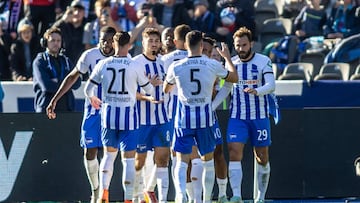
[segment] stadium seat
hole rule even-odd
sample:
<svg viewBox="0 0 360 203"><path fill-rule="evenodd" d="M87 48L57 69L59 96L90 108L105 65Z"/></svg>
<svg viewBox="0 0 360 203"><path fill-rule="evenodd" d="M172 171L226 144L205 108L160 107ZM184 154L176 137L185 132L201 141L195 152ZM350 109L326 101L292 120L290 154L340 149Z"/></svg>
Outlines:
<svg viewBox="0 0 360 203"><path fill-rule="evenodd" d="M345 63L327 63L322 66L318 75L315 76L314 80L342 80L347 81L349 78L349 74L350 68L349 64Z"/></svg>
<svg viewBox="0 0 360 203"><path fill-rule="evenodd" d="M282 22L285 28L286 32L286 34L290 35L292 31L292 27L293 23L291 19L287 18L279 17L280 18L276 18Z"/></svg>
<svg viewBox="0 0 360 203"><path fill-rule="evenodd" d="M274 0L274 4L275 4L278 10L278 15L281 16L283 15L284 8L285 6L285 1L287 0Z"/></svg>
<svg viewBox="0 0 360 203"><path fill-rule="evenodd" d="M276 41L277 41L282 38L286 35L286 30L284 26L280 21L269 19L270 20L265 20L265 21L262 26L261 30L259 33L259 40L264 48L270 43Z"/></svg>
<svg viewBox="0 0 360 203"><path fill-rule="evenodd" d="M307 80L312 77L313 71L313 64L309 63L291 63L287 65L286 65L283 72L278 78L278 80Z"/></svg>
<svg viewBox="0 0 360 203"><path fill-rule="evenodd" d="M271 18L276 18L279 16L277 7L273 1L263 0L259 0L254 3L255 10L255 20L257 31L258 32L260 32L262 28L263 24L264 21Z"/></svg>
<svg viewBox="0 0 360 203"><path fill-rule="evenodd" d="M356 68L355 72L353 72L355 73L351 75L350 80L360 80L360 63Z"/></svg>
<svg viewBox="0 0 360 203"><path fill-rule="evenodd" d="M300 54L299 59L298 61L301 62L312 63L314 68L313 73L313 75L317 75L319 72L324 62L325 54L324 54L321 52L310 52L308 53L304 53Z"/></svg>

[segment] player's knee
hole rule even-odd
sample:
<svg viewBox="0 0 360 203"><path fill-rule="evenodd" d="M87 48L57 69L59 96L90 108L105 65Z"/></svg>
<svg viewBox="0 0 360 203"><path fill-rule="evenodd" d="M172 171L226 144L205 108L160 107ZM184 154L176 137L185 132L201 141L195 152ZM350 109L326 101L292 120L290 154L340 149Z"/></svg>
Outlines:
<svg viewBox="0 0 360 203"><path fill-rule="evenodd" d="M88 148L90 149L86 149L85 152L85 156L87 160L94 160L97 156L97 148Z"/></svg>
<svg viewBox="0 0 360 203"><path fill-rule="evenodd" d="M144 166L145 162L139 161L135 161L135 170L137 171L141 170Z"/></svg>
<svg viewBox="0 0 360 203"><path fill-rule="evenodd" d="M243 157L243 152L240 150L233 147L229 147L228 149L229 155L229 159L232 161L241 161Z"/></svg>
<svg viewBox="0 0 360 203"><path fill-rule="evenodd" d="M167 157L158 157L160 158L155 158L155 162L158 167L167 167L168 165L169 158Z"/></svg>
<svg viewBox="0 0 360 203"><path fill-rule="evenodd" d="M257 158L256 156L257 163L263 166L265 166L269 161L268 156L258 156Z"/></svg>

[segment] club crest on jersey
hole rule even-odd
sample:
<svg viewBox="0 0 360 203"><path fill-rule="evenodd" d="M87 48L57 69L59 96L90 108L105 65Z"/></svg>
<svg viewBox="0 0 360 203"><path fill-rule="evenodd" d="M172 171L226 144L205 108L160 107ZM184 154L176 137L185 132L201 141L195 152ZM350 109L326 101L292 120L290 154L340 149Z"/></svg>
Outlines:
<svg viewBox="0 0 360 203"><path fill-rule="evenodd" d="M269 60L267 64L267 67L268 65L271 69L272 67L272 62Z"/></svg>

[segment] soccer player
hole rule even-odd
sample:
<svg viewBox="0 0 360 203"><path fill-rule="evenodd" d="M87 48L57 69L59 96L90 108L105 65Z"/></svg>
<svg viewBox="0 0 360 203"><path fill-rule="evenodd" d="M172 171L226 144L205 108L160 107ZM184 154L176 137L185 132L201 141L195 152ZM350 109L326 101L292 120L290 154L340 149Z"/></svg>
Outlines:
<svg viewBox="0 0 360 203"><path fill-rule="evenodd" d="M252 44L252 34L250 30L245 27L241 27L233 34L234 45L237 55L232 58L232 60L237 69L239 77L239 81L231 86L225 84L220 90L213 102L213 107L219 105L224 98L228 95L232 88L230 111L230 116L227 131L227 138L229 154L229 181L232 189L233 195L229 202L242 202L241 197L242 168L241 161L243 157L243 150L245 144L249 138L254 148L254 153L257 164L257 169L256 174L258 182L258 190L256 196L255 202L264 202L270 174L269 154L268 150L271 143L269 113L269 100L268 95L275 90L275 82L270 59L262 54L255 53L251 50Z"/></svg>
<svg viewBox="0 0 360 203"><path fill-rule="evenodd" d="M214 112L215 122L213 126L214 133L216 141L216 147L214 151L214 158L215 168L216 180L218 187L218 203L223 203L228 201L226 192L228 179L227 180L227 175L228 171L227 164L224 156L223 149L223 139L221 131L219 126L219 122L215 111L217 109L213 108ZM211 56L214 48L217 53L218 53L215 47L215 40L210 37L204 36L203 40L204 44L202 53L210 58L212 58ZM213 97L215 96L218 90L219 82L219 78L217 78L213 88Z"/></svg>
<svg viewBox="0 0 360 203"><path fill-rule="evenodd" d="M135 176L135 157L137 141L137 134L133 131L139 127L138 114L136 104L136 96L139 85L145 92L149 94L153 93L154 89L140 66L127 57L130 46L130 35L126 32L121 31L115 34L114 39L115 55L101 61L96 66L85 86L84 91L93 108L101 111L102 141L104 148L104 155L100 165L100 202L109 203L109 197L108 192L113 172L114 162L120 147L121 152L121 157L123 166L122 181L124 192L124 199L125 203L132 203L133 183ZM100 86L103 93L102 101L98 96L95 91Z"/></svg>
<svg viewBox="0 0 360 203"><path fill-rule="evenodd" d="M184 59L177 61L170 65L164 84L164 92L167 93L176 85L178 89L178 104L174 121L175 125L175 138L172 145L174 151L176 151L177 161L175 168L175 178L176 202L186 202L186 173L194 140L196 141L203 164L203 202L211 202L211 194L213 187L215 177L213 156L213 152L215 148L215 139L213 129L213 112L211 106L213 84L218 76L230 82L236 82L238 79L237 72L232 64L229 51L225 43L222 44L222 50L219 51L225 59L228 64L229 70L224 69L222 64L205 56L202 56L203 42L203 37L201 32L197 31L191 31L186 36L186 45L188 49L188 57Z"/></svg>
<svg viewBox="0 0 360 203"><path fill-rule="evenodd" d="M92 190L91 203L95 203L98 197L99 177L99 163L97 156L98 148L102 147L101 138L100 115L99 110L93 108L89 102L89 100L85 100L84 107L84 111L81 129L81 135L80 144L84 151L84 163L86 171ZM81 55L75 67L66 77L60 86L58 90L50 102L46 109L49 119L55 119L56 115L55 111L57 102L71 87L81 75L90 74L98 61L114 54L114 50L112 46L113 38L116 32L114 28L106 26L100 30L100 40L97 47L87 50ZM100 90L97 90L97 94L100 98Z"/></svg>
<svg viewBox="0 0 360 203"><path fill-rule="evenodd" d="M139 178L141 171L144 166L148 150L154 150L154 160L156 167L156 176L159 202L166 202L169 185L169 177L168 165L170 153L170 138L171 126L169 121L165 95L162 89L162 85L156 87L154 97L150 97L140 90L138 96L138 105L140 117L140 123L138 144L135 167L137 173L136 178ZM156 77L162 82L165 77L165 70L161 61L157 56L158 50L161 43L160 39L161 35L157 29L153 28L145 28L142 34L143 53L134 57L133 60L137 62L148 76L152 77ZM153 202L157 202L154 191L150 191L151 184L145 185L145 199L149 199Z"/></svg>
<svg viewBox="0 0 360 203"><path fill-rule="evenodd" d="M191 165L189 165L188 175L188 179L186 185L186 189L189 202L190 202L196 199L201 201L202 189L202 183L201 179L202 173L202 166L200 156L198 155L196 146L194 144L193 152L191 158ZM185 47L185 37L187 33L191 31L190 26L182 24L175 27L174 34L174 43L176 47L176 50L167 54L162 57L164 64L166 71L172 63L179 60L187 57L188 53ZM170 97L168 106L169 110L169 116L171 120L172 124L170 125L174 126L174 122L175 112L177 105L178 95L176 85L170 93ZM174 175L174 169L177 161L176 154L173 150L172 163L172 175ZM173 182L176 181L173 176Z"/></svg>

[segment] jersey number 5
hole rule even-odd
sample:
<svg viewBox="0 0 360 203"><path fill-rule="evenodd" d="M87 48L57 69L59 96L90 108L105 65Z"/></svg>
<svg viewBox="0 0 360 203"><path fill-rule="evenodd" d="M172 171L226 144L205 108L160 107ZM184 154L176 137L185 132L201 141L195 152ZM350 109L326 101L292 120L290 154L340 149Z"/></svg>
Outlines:
<svg viewBox="0 0 360 203"><path fill-rule="evenodd" d="M201 91L201 85L200 80L195 78L194 75L195 72L199 72L201 70L199 69L191 69L190 72L190 78L191 82L193 82L197 84L197 90L195 92L191 92L192 95L198 95Z"/></svg>
<svg viewBox="0 0 360 203"><path fill-rule="evenodd" d="M125 69L119 69L117 75L116 70L117 69L109 67L107 70L112 72L112 78L110 82L109 88L108 89L108 93L111 94L129 94L127 93L129 92L125 91ZM116 77L121 77L121 84L120 91L118 91L114 90L114 84L116 80Z"/></svg>

